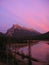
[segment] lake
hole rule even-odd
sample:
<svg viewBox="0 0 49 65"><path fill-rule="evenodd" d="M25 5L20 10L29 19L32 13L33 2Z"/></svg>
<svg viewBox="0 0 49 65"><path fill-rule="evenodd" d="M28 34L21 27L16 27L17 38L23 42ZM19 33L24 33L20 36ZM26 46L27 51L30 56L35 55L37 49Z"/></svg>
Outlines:
<svg viewBox="0 0 49 65"><path fill-rule="evenodd" d="M31 58L34 58L38 60L39 61L41 62L32 61L31 59L32 62L32 65L48 65L49 61L49 45L46 43L49 43L49 41L40 41L36 43L32 43L35 45L31 45ZM28 55L29 51L28 53L28 46L24 46L26 47L20 47L17 51L16 49L18 48L14 49L11 48L12 51L16 50L16 53L18 51L21 55L23 51L23 54ZM22 61L23 63L28 63L28 59L27 58L23 59L22 58L22 57L16 54L16 58ZM25 64L27 65L29 64Z"/></svg>
<svg viewBox="0 0 49 65"><path fill-rule="evenodd" d="M39 42L35 45L31 46L31 57L35 58L41 61L42 62L43 62L43 63L33 61L32 60L32 65L47 65L48 61L49 63L49 57L48 59L49 55L49 47L48 43L47 45L48 41L41 41ZM22 50L25 55L29 54L28 53L28 46L26 47L21 48L18 50L21 54L22 52ZM24 59L24 63L25 61L27 59ZM45 64L44 62L46 62Z"/></svg>

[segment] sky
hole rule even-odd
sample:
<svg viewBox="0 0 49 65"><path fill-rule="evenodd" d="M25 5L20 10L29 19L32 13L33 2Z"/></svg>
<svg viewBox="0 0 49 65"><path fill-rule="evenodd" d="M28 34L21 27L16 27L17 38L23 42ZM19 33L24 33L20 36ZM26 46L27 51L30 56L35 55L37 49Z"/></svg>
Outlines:
<svg viewBox="0 0 49 65"><path fill-rule="evenodd" d="M49 31L49 0L0 0L0 32L2 32L6 33L7 29L10 29L8 28L12 27L13 24L18 24L22 26L34 29L42 33L44 33L48 31Z"/></svg>

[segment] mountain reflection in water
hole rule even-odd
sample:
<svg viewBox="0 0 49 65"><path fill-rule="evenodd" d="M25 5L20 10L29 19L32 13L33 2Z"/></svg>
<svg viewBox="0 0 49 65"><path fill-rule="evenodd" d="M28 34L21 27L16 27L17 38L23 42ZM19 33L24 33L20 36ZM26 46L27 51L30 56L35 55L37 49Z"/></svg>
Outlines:
<svg viewBox="0 0 49 65"><path fill-rule="evenodd" d="M41 41L39 42L38 43L38 44L31 46L31 57L35 58L41 61L49 62L48 60L49 60L49 57L48 59L49 56L49 47L48 43L47 45L48 41ZM28 53L28 47L22 47L24 48L20 48L19 50L20 54L23 50L23 52L26 56ZM31 61L33 62L33 65L48 65L43 63ZM47 56L48 55L48 58Z"/></svg>

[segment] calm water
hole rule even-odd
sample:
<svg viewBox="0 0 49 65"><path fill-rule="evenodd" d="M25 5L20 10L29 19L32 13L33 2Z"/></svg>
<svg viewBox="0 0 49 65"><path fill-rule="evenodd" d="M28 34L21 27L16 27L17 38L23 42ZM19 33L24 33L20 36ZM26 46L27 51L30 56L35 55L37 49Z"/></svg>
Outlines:
<svg viewBox="0 0 49 65"><path fill-rule="evenodd" d="M31 46L31 56L34 58L38 59L38 60L46 62L47 63L43 63L37 62L32 61L33 64L31 65L47 65L48 60L46 59L49 59L47 56L49 56L49 47L48 43L47 45L48 41L41 41L39 42L35 45ZM28 53L28 47L22 47L24 48L20 48L19 51L21 54L22 50L25 55L29 54Z"/></svg>

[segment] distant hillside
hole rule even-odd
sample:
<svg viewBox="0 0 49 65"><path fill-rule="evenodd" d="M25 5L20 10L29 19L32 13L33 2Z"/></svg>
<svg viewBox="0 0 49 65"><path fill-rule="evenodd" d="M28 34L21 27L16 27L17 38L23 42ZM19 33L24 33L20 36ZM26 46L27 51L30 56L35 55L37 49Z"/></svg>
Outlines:
<svg viewBox="0 0 49 65"><path fill-rule="evenodd" d="M49 40L49 31L39 36L42 40L43 39Z"/></svg>
<svg viewBox="0 0 49 65"><path fill-rule="evenodd" d="M4 35L4 33L0 32L0 36Z"/></svg>
<svg viewBox="0 0 49 65"><path fill-rule="evenodd" d="M33 29L29 29L25 27L23 27L19 25L14 25L9 29L7 30L6 35L9 36L19 39L17 38L23 38L29 36L33 36L41 34L37 31Z"/></svg>
<svg viewBox="0 0 49 65"><path fill-rule="evenodd" d="M41 34L30 38L37 40L49 40L49 32L45 32L47 33Z"/></svg>
<svg viewBox="0 0 49 65"><path fill-rule="evenodd" d="M0 43L2 40L2 42L6 41L4 42L14 42L12 41L16 42L18 40L33 40L31 39L36 40L49 40L49 32L42 34L37 31L33 29L29 29L25 27L23 27L19 25L14 25L9 29L7 30L6 34L2 34L4 33L0 32Z"/></svg>

